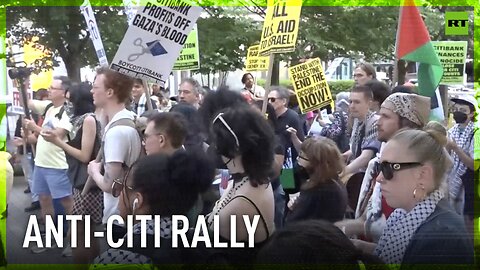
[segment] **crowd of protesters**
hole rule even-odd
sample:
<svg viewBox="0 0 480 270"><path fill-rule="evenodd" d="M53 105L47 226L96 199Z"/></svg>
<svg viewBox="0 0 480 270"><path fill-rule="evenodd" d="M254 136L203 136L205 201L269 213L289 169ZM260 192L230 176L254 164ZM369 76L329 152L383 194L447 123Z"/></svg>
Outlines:
<svg viewBox="0 0 480 270"><path fill-rule="evenodd" d="M398 86L393 89L376 79L374 66L363 62L354 71L355 84L351 91L337 94L334 105L306 114L300 114L294 91L274 85L268 93L256 83L252 74L246 73L242 78L245 89L221 87L215 91L204 88L193 78L182 79L174 103L163 88L153 85L149 102L145 93L150 90L141 80L133 79L106 68L99 68L94 83L71 83L67 77L55 77L45 96L40 96L26 104L35 117L17 122L15 144L21 150L22 164L33 204L24 211L29 212L41 209L41 216L67 214L90 215L92 221L102 227L112 215L161 215L161 248L104 248L97 238L89 249L81 242L86 231L83 222L68 234L75 233L80 241L76 248L66 247L62 255L71 257L80 268L100 268L110 264L136 263L154 269L154 264L219 264L242 267L276 264L330 265L335 264L350 265L352 269L383 268L383 264L395 264L405 269L421 264L473 264L474 174L479 164L474 161L474 145L480 142L474 122L479 107L475 98L463 95L451 100L455 124L449 129L436 122L429 122L431 98L418 95L413 87ZM171 239L172 215L184 215L194 222L199 215L207 215L207 225L210 230L218 229L221 240L231 240L233 225L236 242L248 242L248 229L244 224L232 224L231 216L260 216L254 238L255 248L208 249L200 247L194 250L169 248ZM115 223L114 238L128 238L126 227ZM147 222L147 243L152 243L156 224ZM133 243L139 246L141 227L135 223ZM48 252L48 248L31 246L33 253ZM266 112L262 113L264 95L268 101ZM216 216L219 220L219 229L214 226Z"/></svg>

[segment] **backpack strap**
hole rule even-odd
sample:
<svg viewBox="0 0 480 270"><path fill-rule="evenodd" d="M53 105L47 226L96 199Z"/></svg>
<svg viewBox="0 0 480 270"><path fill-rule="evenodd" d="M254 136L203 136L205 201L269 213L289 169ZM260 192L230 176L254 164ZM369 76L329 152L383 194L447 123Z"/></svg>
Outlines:
<svg viewBox="0 0 480 270"><path fill-rule="evenodd" d="M47 112L52 106L53 108L53 103L49 103L45 108L44 113L43 111L42 117L45 118Z"/></svg>
<svg viewBox="0 0 480 270"><path fill-rule="evenodd" d="M58 113L55 115L56 119L57 117L60 121L62 117L65 110L65 104L63 104L60 109ZM45 118L47 111L54 106L53 103L49 103L46 107L44 112L42 116L44 117L42 118Z"/></svg>
<svg viewBox="0 0 480 270"><path fill-rule="evenodd" d="M126 126L130 127L134 129L138 132L135 122L133 119L126 118L122 118L122 119L117 120L111 124L110 124L109 128L105 131L105 134L111 129L114 127L119 126ZM102 138L101 145L101 149L100 153L102 154L102 161L104 162L105 159L104 154L104 141ZM139 158L143 155L142 151L141 149L139 156ZM141 141L141 134L139 134ZM126 164L122 164L127 167Z"/></svg>
<svg viewBox="0 0 480 270"><path fill-rule="evenodd" d="M55 117L60 120L61 120L63 115L65 111L65 104L63 104L60 109L58 113L53 117ZM44 112L42 116L43 118L44 120L46 116L48 110L54 106L53 103L49 103L46 107ZM72 141L71 140L69 132L67 132L66 136L68 141Z"/></svg>

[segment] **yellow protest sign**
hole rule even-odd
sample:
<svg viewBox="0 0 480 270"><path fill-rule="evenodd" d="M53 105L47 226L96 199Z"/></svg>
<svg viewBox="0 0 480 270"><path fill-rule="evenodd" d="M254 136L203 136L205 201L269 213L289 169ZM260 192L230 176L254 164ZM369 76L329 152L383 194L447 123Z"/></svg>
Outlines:
<svg viewBox="0 0 480 270"><path fill-rule="evenodd" d="M268 55L274 53L281 53L294 51L298 35L299 23L302 4L302 0L268 0L267 3L268 6L262 33L259 51L260 55Z"/></svg>
<svg viewBox="0 0 480 270"><path fill-rule="evenodd" d="M179 56L176 61L174 65L173 70L196 70L200 67L200 62L198 42L198 35L197 28L196 24L187 37L185 44L184 44Z"/></svg>
<svg viewBox="0 0 480 270"><path fill-rule="evenodd" d="M329 87L325 77L324 71L319 58L315 58L310 61L288 68L289 75L296 93L298 102L302 113L306 113L323 107L329 104L333 101Z"/></svg>
<svg viewBox="0 0 480 270"><path fill-rule="evenodd" d="M257 71L268 70L269 61L269 57L267 56L260 56L259 53L259 45L253 45L255 46L250 46L247 51L247 57L245 66L245 70L248 72L253 71Z"/></svg>
<svg viewBox="0 0 480 270"><path fill-rule="evenodd" d="M45 57L51 55L51 52L44 46L38 43L38 37L33 37L31 42L25 41L23 48L24 50L24 62L29 66L33 65L37 61L39 61ZM53 70L49 70L47 71L43 71L37 74L32 73L30 77L30 85L32 90L36 91L41 88L48 88L51 84L53 77Z"/></svg>

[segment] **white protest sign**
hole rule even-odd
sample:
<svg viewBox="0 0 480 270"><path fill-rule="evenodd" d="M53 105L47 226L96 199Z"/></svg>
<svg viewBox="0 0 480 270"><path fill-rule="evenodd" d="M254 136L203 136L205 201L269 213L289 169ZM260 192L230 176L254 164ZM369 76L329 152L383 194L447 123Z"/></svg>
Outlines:
<svg viewBox="0 0 480 270"><path fill-rule="evenodd" d="M20 115L24 115L24 109L21 105L21 96L19 91L17 88L13 88L12 95L12 102L11 113ZM33 95L33 93L31 89L30 88L27 92L27 99L30 100L32 99Z"/></svg>
<svg viewBox="0 0 480 270"><path fill-rule="evenodd" d="M100 66L108 66L108 62L101 38L100 34L92 8L90 4L89 0L85 0L80 9L85 19L87 26L87 30L90 35L90 39L92 40L97 56L99 60Z"/></svg>
<svg viewBox="0 0 480 270"><path fill-rule="evenodd" d="M182 0L158 0L156 1L142 1L138 10L121 43L111 64L112 69L134 78L145 79L151 82L159 84L163 86L169 76L174 64L178 57L187 39L188 35L192 29L201 13L202 8L193 6Z"/></svg>

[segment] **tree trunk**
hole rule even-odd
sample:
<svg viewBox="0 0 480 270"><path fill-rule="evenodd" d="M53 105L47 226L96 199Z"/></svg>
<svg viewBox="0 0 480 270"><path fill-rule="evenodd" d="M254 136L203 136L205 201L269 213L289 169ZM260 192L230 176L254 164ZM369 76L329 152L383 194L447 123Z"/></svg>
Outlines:
<svg viewBox="0 0 480 270"><path fill-rule="evenodd" d="M66 57L62 60L64 61L68 76L70 79L71 80L75 82L81 82L81 76L80 72L81 66L79 62L77 61L76 57Z"/></svg>

